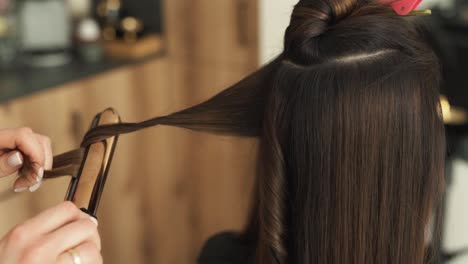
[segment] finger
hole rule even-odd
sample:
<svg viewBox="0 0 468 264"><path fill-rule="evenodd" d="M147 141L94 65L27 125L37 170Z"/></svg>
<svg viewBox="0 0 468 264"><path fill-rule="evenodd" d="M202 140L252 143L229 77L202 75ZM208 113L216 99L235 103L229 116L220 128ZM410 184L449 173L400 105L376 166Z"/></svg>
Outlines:
<svg viewBox="0 0 468 264"><path fill-rule="evenodd" d="M32 164L29 164L29 166L25 165L21 168L18 179L15 182L13 186L15 192L21 192L29 189L30 193L36 191L41 185L44 173L44 169L36 163Z"/></svg>
<svg viewBox="0 0 468 264"><path fill-rule="evenodd" d="M35 236L44 235L54 231L63 226L74 221L84 218L90 217L84 213L80 210L70 201L66 201L61 203L42 212L36 216L24 222L23 227L30 232L31 232L31 236Z"/></svg>
<svg viewBox="0 0 468 264"><path fill-rule="evenodd" d="M14 192L19 193L28 190L31 192L33 192L37 191L42 184L42 181L38 182L36 182L30 179L30 177L18 177L15 181L13 185Z"/></svg>
<svg viewBox="0 0 468 264"><path fill-rule="evenodd" d="M38 189L40 185L39 181L40 181L43 175L43 170L45 159L44 151L43 148L34 135L34 134L30 128L20 128L16 129L6 129L0 130L0 149L18 149L26 156L23 156L23 166L27 167L20 169L25 171L22 176L26 178L17 180L14 185L14 188L16 192L27 190L34 191ZM26 163L31 164L31 166L26 166ZM28 162L25 161L27 158Z"/></svg>
<svg viewBox="0 0 468 264"><path fill-rule="evenodd" d="M10 129L6 129L0 130L0 149L17 149L21 151L32 163L37 163L43 167L45 159L44 154L42 147L34 135L33 131L29 128L23 127L25 128Z"/></svg>
<svg viewBox="0 0 468 264"><path fill-rule="evenodd" d="M18 151L10 151L0 156L0 177L4 177L5 176L10 175L18 171L18 169L22 166L23 162L23 158L22 154Z"/></svg>
<svg viewBox="0 0 468 264"><path fill-rule="evenodd" d="M86 242L72 249L77 254L80 259L82 264L103 264L102 256L99 250L94 243L90 242ZM57 264L70 264L74 263L73 260L74 256L68 251L66 251L59 255L57 259Z"/></svg>
<svg viewBox="0 0 468 264"><path fill-rule="evenodd" d="M97 226L88 216L87 219L80 219L65 225L49 234L47 234L42 242L49 252L57 251L57 255L62 252L86 242L91 242L98 246L99 246L100 242L99 240L95 241L98 236Z"/></svg>
<svg viewBox="0 0 468 264"><path fill-rule="evenodd" d="M45 136L37 134L35 134L37 140L41 145L44 152L44 168L45 170L49 170L52 169L53 163L53 158L51 142L49 138Z"/></svg>
<svg viewBox="0 0 468 264"><path fill-rule="evenodd" d="M41 146L45 160L43 168L37 163L27 163L28 166L23 167L21 170L20 176L15 182L13 187L15 192L21 192L27 190L31 192L35 192L41 186L41 182L43 178L44 173L44 169L51 169L53 164L53 157L52 152L51 143L49 138L38 134L34 134L34 136Z"/></svg>
<svg viewBox="0 0 468 264"><path fill-rule="evenodd" d="M29 156L25 161L23 166L20 170L19 174L23 176L28 177L34 181L36 182L40 182L42 180L44 171L46 151L43 146L36 137L35 133L33 136L35 139L39 144L40 151L42 152L42 157L44 160L42 164L31 160L30 161Z"/></svg>

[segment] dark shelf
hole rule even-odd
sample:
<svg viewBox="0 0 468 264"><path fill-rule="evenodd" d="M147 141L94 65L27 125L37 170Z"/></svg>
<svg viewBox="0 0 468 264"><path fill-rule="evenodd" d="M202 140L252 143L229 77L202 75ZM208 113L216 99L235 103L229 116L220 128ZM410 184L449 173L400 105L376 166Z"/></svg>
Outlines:
<svg viewBox="0 0 468 264"><path fill-rule="evenodd" d="M165 52L162 51L142 59L126 60L121 60L105 59L101 61L93 63L88 63L76 60L63 66L46 68L30 67L24 66L7 69L0 69L0 104L5 103L17 98L33 94L37 92L78 80L88 78L110 70L125 66L144 62L151 59L164 56Z"/></svg>

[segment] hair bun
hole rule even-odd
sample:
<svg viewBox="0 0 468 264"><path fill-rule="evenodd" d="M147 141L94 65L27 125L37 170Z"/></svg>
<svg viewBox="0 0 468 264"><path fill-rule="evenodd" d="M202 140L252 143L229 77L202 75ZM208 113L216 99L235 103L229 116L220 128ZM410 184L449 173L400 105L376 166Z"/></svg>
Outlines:
<svg viewBox="0 0 468 264"><path fill-rule="evenodd" d="M300 64L305 64L312 63L314 58L318 57L318 48L316 42L314 45L314 39L326 32L330 26L338 22L353 12L358 4L360 0L300 0L295 6L292 13L290 24L286 31L284 43L284 48L285 52L291 59Z"/></svg>

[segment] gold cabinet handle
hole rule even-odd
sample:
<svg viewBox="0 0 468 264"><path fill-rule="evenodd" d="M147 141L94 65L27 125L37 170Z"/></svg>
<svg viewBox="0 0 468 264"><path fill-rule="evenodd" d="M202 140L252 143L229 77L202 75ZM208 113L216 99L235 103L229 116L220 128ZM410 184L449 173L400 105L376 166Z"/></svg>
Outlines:
<svg viewBox="0 0 468 264"><path fill-rule="evenodd" d="M237 32L237 36L238 42L241 47L247 47L249 44L249 10L249 0L237 0L236 3L236 16Z"/></svg>
<svg viewBox="0 0 468 264"><path fill-rule="evenodd" d="M84 129L83 122L83 117L81 112L77 111L72 111L71 114L70 118L71 122L70 127L70 131L75 144L78 145L82 142L81 141L83 134Z"/></svg>

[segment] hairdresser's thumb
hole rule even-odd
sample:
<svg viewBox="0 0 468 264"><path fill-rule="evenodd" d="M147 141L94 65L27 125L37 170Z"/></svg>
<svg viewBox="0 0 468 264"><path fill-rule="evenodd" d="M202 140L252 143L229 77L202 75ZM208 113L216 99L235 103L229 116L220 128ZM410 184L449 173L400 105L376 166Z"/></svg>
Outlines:
<svg viewBox="0 0 468 264"><path fill-rule="evenodd" d="M0 156L0 177L2 177L10 175L18 171L18 170L23 164L23 159L24 161L22 154L18 151L10 151L12 152L5 153Z"/></svg>

